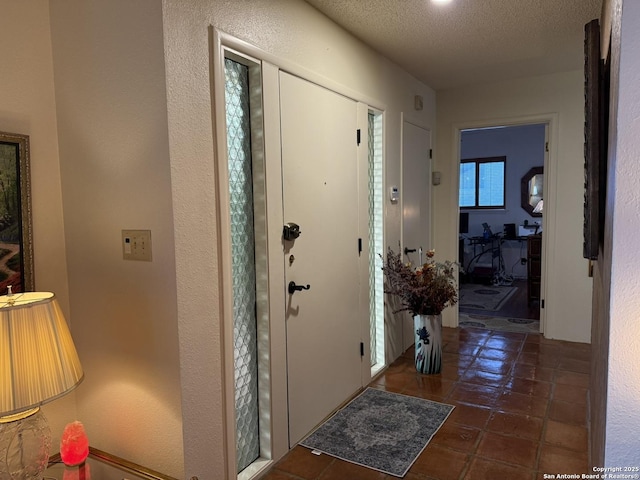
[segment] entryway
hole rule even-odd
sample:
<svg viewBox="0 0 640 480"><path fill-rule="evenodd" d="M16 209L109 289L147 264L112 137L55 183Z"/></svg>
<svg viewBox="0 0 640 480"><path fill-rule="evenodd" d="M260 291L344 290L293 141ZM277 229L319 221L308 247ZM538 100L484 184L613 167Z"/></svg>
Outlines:
<svg viewBox="0 0 640 480"><path fill-rule="evenodd" d="M460 280L459 323L462 326L528 332L540 332L542 252L544 198L544 169L548 152L548 125L544 123L476 128L462 130L460 134L459 223L459 261L462 267Z"/></svg>

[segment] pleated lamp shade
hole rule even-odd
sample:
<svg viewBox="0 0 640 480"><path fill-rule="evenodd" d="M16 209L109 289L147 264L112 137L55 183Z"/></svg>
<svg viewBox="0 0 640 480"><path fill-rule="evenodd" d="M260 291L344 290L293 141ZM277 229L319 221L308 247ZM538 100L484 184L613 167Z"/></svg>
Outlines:
<svg viewBox="0 0 640 480"><path fill-rule="evenodd" d="M52 292L27 292L0 297L0 416L5 417L34 409L65 394L78 385L83 380L83 371L70 333L63 314Z"/></svg>

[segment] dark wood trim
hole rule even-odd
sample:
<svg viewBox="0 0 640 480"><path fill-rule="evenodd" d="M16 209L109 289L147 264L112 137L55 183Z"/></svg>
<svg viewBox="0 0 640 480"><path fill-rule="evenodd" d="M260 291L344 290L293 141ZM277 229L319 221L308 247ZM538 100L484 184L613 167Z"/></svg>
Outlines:
<svg viewBox="0 0 640 480"><path fill-rule="evenodd" d="M600 49L600 32L599 21L595 19L585 25L585 35L584 50L585 58L584 71L585 83L584 164L585 183L584 200L584 228L583 256L588 259L597 260L604 219L602 211L605 196L603 179L606 168L606 145L605 105L606 101L603 74L604 69Z"/></svg>

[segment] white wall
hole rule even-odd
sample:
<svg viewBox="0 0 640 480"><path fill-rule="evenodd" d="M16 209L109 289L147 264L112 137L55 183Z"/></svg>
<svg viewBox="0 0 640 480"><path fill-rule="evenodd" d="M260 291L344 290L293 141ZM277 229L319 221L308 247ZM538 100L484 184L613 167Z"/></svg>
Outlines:
<svg viewBox="0 0 640 480"><path fill-rule="evenodd" d="M399 159L401 150L400 115L404 110L407 118L430 129L434 127L435 96L433 91L415 80L347 34L307 4L298 0L224 2L220 0L199 0L186 3L178 0L164 0L163 4L169 121L169 130L177 263L178 309L181 349L186 477L197 475L201 478L212 478L210 472L224 470L223 419L223 385L220 377L223 367L220 354L222 348L219 303L220 260L217 249L220 240L216 228L215 151L212 133L210 62L210 24L286 61L291 62L373 100L386 110L386 183L400 185ZM400 210L386 205L386 244L397 245L400 231ZM425 110L415 113L413 98L417 93L424 97ZM392 345L400 339L396 326L391 323L388 340ZM391 350L388 355L392 357L400 352Z"/></svg>
<svg viewBox="0 0 640 480"><path fill-rule="evenodd" d="M163 48L161 3L151 0L126 1L68 0L50 3L52 44L54 64L64 216L73 332L87 377L77 391L77 416L85 425L92 446L177 477L183 477L182 431L174 251ZM153 262L126 261L122 260L121 229L151 229Z"/></svg>
<svg viewBox="0 0 640 480"><path fill-rule="evenodd" d="M0 70L0 131L30 135L30 147L34 263L35 290L54 292L69 322L73 323L70 315L63 218L54 91L53 86L53 69L49 23L49 3L45 0L34 0L26 2L16 2L9 0L0 0L0 56L2 63ZM45 411L48 417L54 439L59 437L65 424L76 419L73 393L46 406ZM53 449L59 448L54 440Z"/></svg>
<svg viewBox="0 0 640 480"><path fill-rule="evenodd" d="M548 267L545 291L546 320L545 337L582 342L590 342L591 296L591 280L588 276L588 261L582 258L583 174L583 71L554 74L438 92L438 118L436 150L434 169L442 171L442 184L434 189L436 250L451 258L456 258L457 244L457 165L456 128L503 124L508 121L522 123L540 122L543 117L555 118L550 135L551 161L556 163L556 172L544 171L549 208L545 208L546 225L545 234L547 247L545 254ZM444 311L444 324L455 325L457 320L453 311Z"/></svg>
<svg viewBox="0 0 640 480"><path fill-rule="evenodd" d="M637 166L640 153L640 93L637 88L640 75L640 59L637 54L640 48L640 3L633 1L614 0L609 3L613 12L612 29L612 92L618 94L616 114L612 120L613 129L610 136L613 155L608 161L614 170L612 180L609 184L609 196L613 204L613 232L609 318L610 322L606 422L605 466L610 467L638 466L638 453L640 449L640 437L634 433L640 431L640 412L637 407L637 400L640 395L640 364L637 359L640 352L640 330L638 326L638 313L640 309L640 270L638 266L637 245L635 241L640 233L638 214L640 207L640 171ZM622 19L620 23L620 6L622 6Z"/></svg>

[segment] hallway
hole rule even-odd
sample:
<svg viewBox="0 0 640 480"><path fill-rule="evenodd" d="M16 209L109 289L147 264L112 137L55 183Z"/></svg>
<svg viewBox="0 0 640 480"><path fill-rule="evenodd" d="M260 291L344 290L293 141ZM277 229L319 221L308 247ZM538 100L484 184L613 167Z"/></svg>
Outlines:
<svg viewBox="0 0 640 480"><path fill-rule="evenodd" d="M477 480L501 478L519 480L541 479L545 473L564 474L588 473L588 448L587 405L590 364L590 345L543 339L541 335L489 331L485 330L443 328L444 367L441 375L425 376L416 374L413 365L413 351L409 350L372 383L373 387L450 404L456 407L448 419L416 461L405 478L409 480ZM316 456L304 447L296 447L263 478L270 480L388 480L396 478L324 455Z"/></svg>

